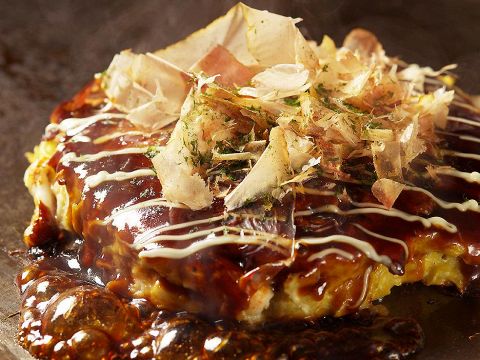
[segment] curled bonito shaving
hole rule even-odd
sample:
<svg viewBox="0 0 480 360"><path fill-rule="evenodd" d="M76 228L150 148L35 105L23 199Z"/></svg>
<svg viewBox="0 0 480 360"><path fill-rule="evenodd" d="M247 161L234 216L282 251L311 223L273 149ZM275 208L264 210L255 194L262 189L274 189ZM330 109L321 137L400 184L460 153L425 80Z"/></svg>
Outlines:
<svg viewBox="0 0 480 360"><path fill-rule="evenodd" d="M227 209L231 210L265 197L281 198L291 183L317 176L371 185L374 196L387 207L391 207L403 188L402 183L414 160L435 142L434 127L445 127L449 105L453 98L453 92L441 87L432 92L425 92L425 78L440 76L455 66L447 66L439 71L406 64L387 56L378 39L366 30L356 29L347 36L343 47L337 48L333 40L326 35L320 45L306 40L296 26L300 20L254 9L240 3L222 17L178 43L150 54L135 54L127 50L116 56L102 79L105 91L113 105L127 114L127 119L147 132L177 122L167 145L159 149L153 163L167 199L197 209L209 207L218 192L224 197ZM369 157L369 162L361 169L351 167L350 161ZM268 142L261 155L250 150Z"/></svg>

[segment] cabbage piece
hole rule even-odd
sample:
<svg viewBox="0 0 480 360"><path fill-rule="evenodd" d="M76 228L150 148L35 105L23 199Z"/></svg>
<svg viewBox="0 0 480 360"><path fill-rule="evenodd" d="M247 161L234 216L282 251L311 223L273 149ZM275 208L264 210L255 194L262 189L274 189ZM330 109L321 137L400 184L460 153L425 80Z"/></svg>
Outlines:
<svg viewBox="0 0 480 360"><path fill-rule="evenodd" d="M373 194L379 202L389 209L391 208L402 191L404 190L405 186L400 183L390 179L383 178L379 179L373 184L371 189Z"/></svg>
<svg viewBox="0 0 480 360"><path fill-rule="evenodd" d="M401 80L408 81L414 84L414 88L420 93L424 93L424 85L426 77L435 77L440 75L449 70L455 69L458 65L454 64L447 65L440 69L441 70L435 71L429 67L421 67L417 64L411 64L397 74L398 78Z"/></svg>
<svg viewBox="0 0 480 360"><path fill-rule="evenodd" d="M246 86L255 74L255 72L240 62L223 46L217 45L195 64L194 64L190 70L194 72L198 72L202 71L209 76L220 75L215 79L219 84L229 87Z"/></svg>
<svg viewBox="0 0 480 360"><path fill-rule="evenodd" d="M271 67L253 77L251 81L254 87L245 87L240 89L238 93L241 95L255 97L264 100L274 100L292 96L298 95L306 91L310 87L310 83L308 83L309 72L303 65L289 64L279 64Z"/></svg>
<svg viewBox="0 0 480 360"><path fill-rule="evenodd" d="M454 90L447 91L443 88L440 88L431 93L420 97L418 106L419 105L422 114L420 118L420 121L424 128L429 124L433 124L441 129L445 129L447 122L447 118L449 110L449 104L453 101L454 95Z"/></svg>
<svg viewBox="0 0 480 360"><path fill-rule="evenodd" d="M366 128L362 134L361 138L362 140L377 141L394 141L395 139L395 135L392 129L374 129Z"/></svg>
<svg viewBox="0 0 480 360"><path fill-rule="evenodd" d="M266 194L271 195L274 190L278 188L281 184L290 178L292 173L290 163L287 145L283 129L276 127L270 131L269 140L269 144L266 149L250 172L244 179L230 194L225 197L225 205L228 210L232 210L240 207L247 203L255 200Z"/></svg>
<svg viewBox="0 0 480 360"><path fill-rule="evenodd" d="M60 228L69 231L74 231L71 225L71 215L69 209L70 205L71 207L69 194L66 185L58 184L60 182L56 181L52 184L51 189L55 197L56 210L55 217Z"/></svg>

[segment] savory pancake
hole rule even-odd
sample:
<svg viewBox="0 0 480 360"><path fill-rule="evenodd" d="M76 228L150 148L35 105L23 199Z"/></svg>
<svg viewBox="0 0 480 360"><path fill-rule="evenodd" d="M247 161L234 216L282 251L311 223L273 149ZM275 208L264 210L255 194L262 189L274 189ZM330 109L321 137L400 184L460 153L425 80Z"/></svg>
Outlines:
<svg viewBox="0 0 480 360"><path fill-rule="evenodd" d="M115 56L109 68L71 100L55 109L42 141L29 156L31 163L24 179L35 200L36 210L24 239L29 248L82 239L78 267L96 273L95 282L122 296L147 299L159 308L201 314L211 318L228 318L254 324L269 320L315 318L327 315L341 316L372 306L372 302L389 294L393 286L420 281L428 285L455 285L461 293L468 292L473 271L480 262L479 239L480 157L480 112L472 98L454 87L453 65L437 71L388 57L374 34L358 29L349 34L339 49L327 35L319 45L303 38L293 19L256 10L240 4L214 23L177 44L155 53L137 54L127 50Z"/></svg>

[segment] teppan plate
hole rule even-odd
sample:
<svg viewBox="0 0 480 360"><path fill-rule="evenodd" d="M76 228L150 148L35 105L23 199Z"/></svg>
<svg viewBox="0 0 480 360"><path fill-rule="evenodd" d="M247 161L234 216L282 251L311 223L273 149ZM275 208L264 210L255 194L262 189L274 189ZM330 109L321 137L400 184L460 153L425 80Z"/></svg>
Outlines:
<svg viewBox="0 0 480 360"><path fill-rule="evenodd" d="M19 301L18 292L14 285L14 277L22 266L21 257L11 254L13 250L24 249L21 237L33 210L31 199L23 185L22 178L27 163L23 154L38 143L51 111L57 103L70 97L86 83L94 73L104 70L114 54L125 48L143 51L161 48L184 37L227 11L235 1L135 1L121 0L113 2L105 0L73 1L14 1L0 0L0 290L0 359L30 359L29 355L15 343ZM246 1L251 5L294 17L304 18L301 28L309 38L320 40L324 33L329 34L339 43L350 29L360 26L376 33L390 55L398 55L407 61L437 67L451 63L458 63L461 86L472 92L480 92L480 5L477 0L454 1L445 0L411 1L394 0L375 3L370 0L344 0L294 1ZM439 289L429 289L423 286L408 286L397 290L382 302L395 315L414 317L421 323L426 335L425 348L416 359L480 359L480 299L463 299Z"/></svg>

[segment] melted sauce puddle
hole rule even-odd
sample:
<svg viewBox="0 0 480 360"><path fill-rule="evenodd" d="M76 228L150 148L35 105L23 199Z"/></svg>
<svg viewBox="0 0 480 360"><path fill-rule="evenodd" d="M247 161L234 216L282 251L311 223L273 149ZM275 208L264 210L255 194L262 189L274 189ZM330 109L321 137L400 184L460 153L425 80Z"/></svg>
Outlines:
<svg viewBox="0 0 480 360"><path fill-rule="evenodd" d="M36 259L17 277L17 284L22 294L19 342L35 356L42 358L65 359L185 359L189 358L208 359L357 359L403 359L419 351L425 342L421 326L413 319L387 316L383 307L376 310L363 311L341 318L326 317L315 321L280 321L251 328L233 321L208 319L184 312L177 313L159 310L145 300L124 298L97 284L95 271L79 267L81 240L69 244L75 248L61 251L32 249Z"/></svg>

